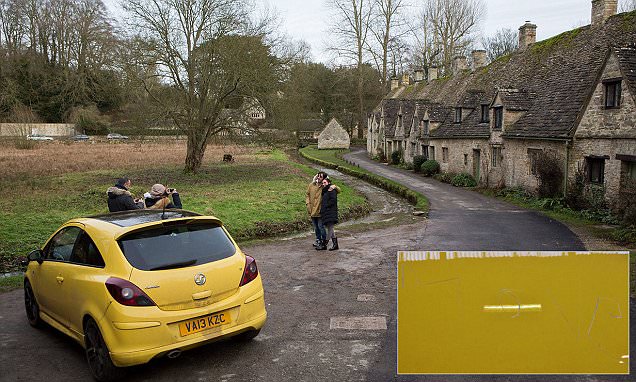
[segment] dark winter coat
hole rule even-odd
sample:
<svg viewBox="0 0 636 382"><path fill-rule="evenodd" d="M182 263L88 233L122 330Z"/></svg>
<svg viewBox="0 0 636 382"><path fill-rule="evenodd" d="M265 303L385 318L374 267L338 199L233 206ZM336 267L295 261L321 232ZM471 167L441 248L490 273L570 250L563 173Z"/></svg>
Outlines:
<svg viewBox="0 0 636 382"><path fill-rule="evenodd" d="M164 197L159 199L157 199L147 196L145 198L145 202L146 208L159 209L175 209L173 208L182 209L182 203L180 197L178 193L172 193L172 203L168 197Z"/></svg>
<svg viewBox="0 0 636 382"><path fill-rule="evenodd" d="M322 195L320 213L321 219L324 225L337 224L338 222L337 189L330 191L328 187L322 189Z"/></svg>
<svg viewBox="0 0 636 382"><path fill-rule="evenodd" d="M110 212L114 212L130 210L140 209L144 208L141 205L135 204L134 200L130 192L126 188L122 186L117 185L112 187L108 188L107 192L108 198L108 207Z"/></svg>

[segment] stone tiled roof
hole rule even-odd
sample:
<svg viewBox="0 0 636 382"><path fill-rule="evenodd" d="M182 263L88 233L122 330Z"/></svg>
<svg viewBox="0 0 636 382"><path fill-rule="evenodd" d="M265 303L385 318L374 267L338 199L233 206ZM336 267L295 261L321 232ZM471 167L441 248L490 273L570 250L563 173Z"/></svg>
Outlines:
<svg viewBox="0 0 636 382"><path fill-rule="evenodd" d="M465 71L455 76L443 78L391 95L400 99L440 104L447 107L460 106L476 109L457 125L449 118L445 118L441 126L435 130L435 136L444 137L487 136L488 124L480 124L479 103L492 101L498 89L516 90L512 91L500 90L505 109L521 111L523 115L511 126L505 126L505 136L551 139L568 139L572 137L599 78L605 62L612 50L618 55L624 73L631 90L635 85L635 64L633 43L636 39L636 11L611 16L603 25L582 27L536 43L524 50L499 58L489 65L471 72Z"/></svg>
<svg viewBox="0 0 636 382"><path fill-rule="evenodd" d="M390 137L394 136L395 130L395 126L397 119L398 114L402 101L398 99L389 99L383 101L382 106L383 115L385 130L385 136Z"/></svg>
<svg viewBox="0 0 636 382"><path fill-rule="evenodd" d="M527 90L513 89L499 89L497 93L506 109L516 111L525 111L530 110L532 105L532 101L536 96L536 94L528 92Z"/></svg>
<svg viewBox="0 0 636 382"><path fill-rule="evenodd" d="M404 136L407 137L409 136L413 118L415 113L416 106L416 102L407 102L402 102L402 118L404 129Z"/></svg>
<svg viewBox="0 0 636 382"><path fill-rule="evenodd" d="M490 134L489 123L480 123L481 118L479 109L475 109L467 115L463 116L461 123L455 123L453 113L449 112L447 117L441 125L430 133L430 137L435 138L435 137L458 138L471 138L475 137L484 138L488 138Z"/></svg>
<svg viewBox="0 0 636 382"><path fill-rule="evenodd" d="M628 46L618 48L614 49L617 56L621 67L621 70L629 87L630 91L632 95L636 100L636 43Z"/></svg>

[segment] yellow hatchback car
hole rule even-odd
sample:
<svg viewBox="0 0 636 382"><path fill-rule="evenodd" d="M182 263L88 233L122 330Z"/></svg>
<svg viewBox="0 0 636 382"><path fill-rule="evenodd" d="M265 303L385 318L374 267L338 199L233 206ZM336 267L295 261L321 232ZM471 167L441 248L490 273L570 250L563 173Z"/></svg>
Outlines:
<svg viewBox="0 0 636 382"><path fill-rule="evenodd" d="M107 214L71 220L55 232L43 247L30 253L24 283L26 315L31 326L39 326L43 321L78 341L85 348L88 364L95 379L102 381L116 379L122 375L121 367L142 364L161 356L176 357L182 351L213 340L230 337L246 340L255 338L266 321L263 285L254 259L242 252L218 219L182 210L157 211L139 210Z"/></svg>

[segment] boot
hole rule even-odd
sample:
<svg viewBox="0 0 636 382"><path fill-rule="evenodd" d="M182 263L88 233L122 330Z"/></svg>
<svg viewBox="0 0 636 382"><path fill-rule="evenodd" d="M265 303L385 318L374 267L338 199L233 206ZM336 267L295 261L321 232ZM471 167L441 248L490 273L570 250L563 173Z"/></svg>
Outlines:
<svg viewBox="0 0 636 382"><path fill-rule="evenodd" d="M311 245L315 248L317 248L321 245L321 241L320 239L316 239L316 241Z"/></svg>
<svg viewBox="0 0 636 382"><path fill-rule="evenodd" d="M336 237L332 238L332 245L329 249L329 251L337 250L339 249L338 245L338 241Z"/></svg>
<svg viewBox="0 0 636 382"><path fill-rule="evenodd" d="M318 250L327 250L327 246L328 240L322 240L319 246L314 249Z"/></svg>

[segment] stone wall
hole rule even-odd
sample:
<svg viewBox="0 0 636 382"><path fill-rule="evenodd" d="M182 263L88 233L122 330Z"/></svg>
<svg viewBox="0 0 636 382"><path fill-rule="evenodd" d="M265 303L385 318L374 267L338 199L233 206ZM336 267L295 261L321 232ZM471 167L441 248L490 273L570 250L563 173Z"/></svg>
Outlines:
<svg viewBox="0 0 636 382"><path fill-rule="evenodd" d="M537 177L531 172L531 162L529 150L540 150L545 153L556 155L563 163L563 169L565 169L565 155L566 147L565 141L551 141L537 140L515 139L506 139L502 150L503 156L503 163L504 179L506 187L521 187L531 192L535 192L538 185Z"/></svg>
<svg viewBox="0 0 636 382"><path fill-rule="evenodd" d="M318 137L318 149L338 149L342 148L347 149L350 147L350 138L348 133L342 127L334 117L327 125Z"/></svg>
<svg viewBox="0 0 636 382"><path fill-rule="evenodd" d="M618 196L620 187L621 171L621 160L617 159L615 155L629 155L636 156L636 138L631 139L575 139L570 155L568 178L570 182L574 182L577 168L584 169L585 163L585 158L589 156L601 157L606 156L604 172L604 183L606 199L610 201Z"/></svg>
<svg viewBox="0 0 636 382"><path fill-rule="evenodd" d="M0 136L24 136L32 134L36 134L57 137L71 136L76 134L75 128L75 124L64 124L30 123L0 123Z"/></svg>
<svg viewBox="0 0 636 382"><path fill-rule="evenodd" d="M489 182L490 170L490 146L486 139L431 139L429 143L429 147L434 147L435 159L440 165L441 172L466 173L476 176L475 166L479 166L479 176L478 183L484 183ZM448 148L448 158L444 161L444 148ZM476 150L479 150L479 163L475 163L476 157Z"/></svg>
<svg viewBox="0 0 636 382"><path fill-rule="evenodd" d="M621 88L622 92L621 96L620 107L616 108L608 109L604 107L605 95L604 84L600 80L596 87L575 134L575 138L636 138L636 103L625 80L623 80ZM601 80L621 77L622 75L619 68L617 58L612 54L609 58L604 71L602 75Z"/></svg>

